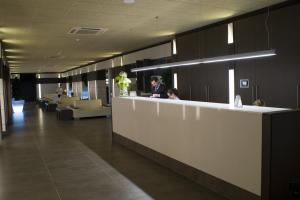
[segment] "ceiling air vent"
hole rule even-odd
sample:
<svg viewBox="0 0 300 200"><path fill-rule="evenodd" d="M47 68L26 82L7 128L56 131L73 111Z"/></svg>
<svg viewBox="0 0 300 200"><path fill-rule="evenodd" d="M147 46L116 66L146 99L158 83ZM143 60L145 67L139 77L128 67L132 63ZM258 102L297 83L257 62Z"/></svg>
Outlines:
<svg viewBox="0 0 300 200"><path fill-rule="evenodd" d="M85 35L97 35L105 32L108 30L105 28L95 28L79 27L76 27L72 28L69 32L69 34Z"/></svg>

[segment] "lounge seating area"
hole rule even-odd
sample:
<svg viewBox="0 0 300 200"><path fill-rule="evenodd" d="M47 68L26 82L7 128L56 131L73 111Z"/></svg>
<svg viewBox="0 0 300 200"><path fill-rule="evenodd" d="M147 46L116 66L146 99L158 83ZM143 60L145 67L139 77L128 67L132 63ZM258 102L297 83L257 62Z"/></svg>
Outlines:
<svg viewBox="0 0 300 200"><path fill-rule="evenodd" d="M58 100L58 95L55 93L50 93L52 94L47 94L43 95L43 96L41 100L46 101L52 103L57 103L59 99Z"/></svg>
<svg viewBox="0 0 300 200"><path fill-rule="evenodd" d="M44 111L53 112L57 111L57 119L62 120L78 119L83 118L99 117L103 117L103 116L107 117L111 116L111 107L104 106L101 99L87 100L80 100L80 98L76 96L77 97L69 97L65 95L61 96L60 100L59 98L58 100L57 94L48 94L43 96L43 98L39 101L39 105Z"/></svg>
<svg viewBox="0 0 300 200"><path fill-rule="evenodd" d="M94 117L99 117L104 116L109 117L111 114L111 108L102 105L102 101L99 99L95 100L75 100L73 106L70 106L69 109L71 109L73 112L73 118L76 119Z"/></svg>
<svg viewBox="0 0 300 200"><path fill-rule="evenodd" d="M70 97L63 95L58 102L58 106L56 107L60 108L63 108L71 106L75 103L73 102L81 99L80 98L76 96L74 97Z"/></svg>
<svg viewBox="0 0 300 200"><path fill-rule="evenodd" d="M55 93L47 94L43 95L43 97L38 101L39 107L43 109L45 111L54 112L56 109L58 100L58 95Z"/></svg>

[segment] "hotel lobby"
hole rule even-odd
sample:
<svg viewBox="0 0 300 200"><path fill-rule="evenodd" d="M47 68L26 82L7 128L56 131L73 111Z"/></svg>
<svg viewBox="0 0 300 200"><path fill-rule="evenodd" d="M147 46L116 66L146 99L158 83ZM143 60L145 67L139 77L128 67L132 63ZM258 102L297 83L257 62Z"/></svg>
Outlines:
<svg viewBox="0 0 300 200"><path fill-rule="evenodd" d="M300 1L296 0L128 0L13 0L0 0L0 156L0 200L92 200L96 199L117 200L300 200L300 98L300 58L298 49L300 44Z"/></svg>

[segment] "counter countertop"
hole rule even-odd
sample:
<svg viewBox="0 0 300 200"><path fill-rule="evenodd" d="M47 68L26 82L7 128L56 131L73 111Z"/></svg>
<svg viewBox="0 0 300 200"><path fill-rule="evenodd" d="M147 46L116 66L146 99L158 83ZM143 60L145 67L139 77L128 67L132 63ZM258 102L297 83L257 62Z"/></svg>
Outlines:
<svg viewBox="0 0 300 200"><path fill-rule="evenodd" d="M237 108L229 104L219 103L202 102L198 101L177 100L165 99L155 98L141 97L119 97L122 98L132 100L142 101L155 102L171 104L183 105L201 107L208 108L223 109L236 111L249 112L264 113L280 111L288 110L290 109L284 108L264 107L254 106L249 106L245 105L241 108Z"/></svg>

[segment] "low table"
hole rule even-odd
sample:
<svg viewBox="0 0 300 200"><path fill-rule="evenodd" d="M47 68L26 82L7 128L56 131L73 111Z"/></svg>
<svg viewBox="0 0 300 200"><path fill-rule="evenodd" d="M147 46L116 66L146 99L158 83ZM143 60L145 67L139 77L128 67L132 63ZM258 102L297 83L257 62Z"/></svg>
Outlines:
<svg viewBox="0 0 300 200"><path fill-rule="evenodd" d="M45 110L51 112L55 112L57 107L57 104L55 103L51 103L47 102L49 103L45 103Z"/></svg>
<svg viewBox="0 0 300 200"><path fill-rule="evenodd" d="M73 118L73 111L71 109L65 108L56 108L56 115L58 120L64 120L62 121L72 120Z"/></svg>

